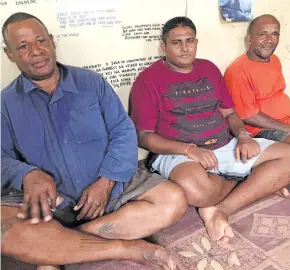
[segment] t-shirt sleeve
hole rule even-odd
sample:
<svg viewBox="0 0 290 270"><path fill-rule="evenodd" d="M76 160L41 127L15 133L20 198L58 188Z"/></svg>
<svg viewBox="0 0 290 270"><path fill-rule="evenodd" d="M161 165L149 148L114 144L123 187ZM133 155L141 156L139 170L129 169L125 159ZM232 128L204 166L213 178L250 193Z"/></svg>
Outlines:
<svg viewBox="0 0 290 270"><path fill-rule="evenodd" d="M227 109L234 108L234 104L231 96L228 89L223 77L220 71L217 66L212 63L213 67L212 71L215 75L217 79L217 87L216 92L217 96L220 101L220 105L219 105L221 109Z"/></svg>
<svg viewBox="0 0 290 270"><path fill-rule="evenodd" d="M130 104L130 116L134 123L137 130L150 130L154 131L156 126L158 115L158 100L155 92L152 86L151 86L145 81L139 77L134 83L131 91Z"/></svg>
<svg viewBox="0 0 290 270"><path fill-rule="evenodd" d="M234 108L234 104L232 98L230 94L227 86L222 76L221 75L220 82L220 89L221 99L220 108L225 109Z"/></svg>
<svg viewBox="0 0 290 270"><path fill-rule="evenodd" d="M230 67L226 72L224 78L233 100L235 107L236 111L242 119L251 117L259 112L259 107L256 101L255 93L251 85L250 81L246 75L243 69L239 68L239 69Z"/></svg>

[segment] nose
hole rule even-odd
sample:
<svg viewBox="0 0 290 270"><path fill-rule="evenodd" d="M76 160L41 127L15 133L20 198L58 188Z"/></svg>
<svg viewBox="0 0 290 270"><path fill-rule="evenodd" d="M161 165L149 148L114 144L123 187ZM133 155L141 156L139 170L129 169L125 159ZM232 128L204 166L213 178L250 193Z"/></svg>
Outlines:
<svg viewBox="0 0 290 270"><path fill-rule="evenodd" d="M273 36L269 34L268 36L267 34L265 41L268 43L273 43Z"/></svg>
<svg viewBox="0 0 290 270"><path fill-rule="evenodd" d="M37 42L31 42L30 45L30 53L34 55L38 55L41 54L42 51Z"/></svg>
<svg viewBox="0 0 290 270"><path fill-rule="evenodd" d="M185 52L188 51L188 47L187 43L182 43L181 48L181 50Z"/></svg>

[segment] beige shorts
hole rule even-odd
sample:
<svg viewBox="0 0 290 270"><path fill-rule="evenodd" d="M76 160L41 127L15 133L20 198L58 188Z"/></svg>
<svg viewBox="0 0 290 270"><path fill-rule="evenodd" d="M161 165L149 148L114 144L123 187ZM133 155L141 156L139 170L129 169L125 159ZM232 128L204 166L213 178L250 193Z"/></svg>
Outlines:
<svg viewBox="0 0 290 270"><path fill-rule="evenodd" d="M237 162L235 158L235 148L237 143L237 139L233 138L228 144L220 148L213 151L218 161L218 171L225 175L229 175L238 177L243 178L250 174L252 168L254 164L260 156L261 154L268 146L272 145L275 141L259 138L255 138L255 139L259 145L261 150L260 154L244 163L241 161ZM169 178L170 172L177 166L182 163L190 161L195 162L183 155L159 155L156 160L152 164L152 169L159 172L164 178ZM209 172L219 174L213 170Z"/></svg>
<svg viewBox="0 0 290 270"><path fill-rule="evenodd" d="M136 172L130 181L124 185L124 192L118 198L109 200L108 204L110 207L106 209L106 214L113 212L117 210L122 206L131 201L134 201L140 195L148 191L156 186L161 183L167 181L158 174L149 172L147 169L142 169L138 168ZM77 213L69 206L61 209L53 209L53 215L56 220L60 222L63 226L70 227L74 227L81 224L87 222L82 220L80 221L76 219L78 213ZM1 206L20 207L23 202L23 191L21 190L10 189L1 192Z"/></svg>

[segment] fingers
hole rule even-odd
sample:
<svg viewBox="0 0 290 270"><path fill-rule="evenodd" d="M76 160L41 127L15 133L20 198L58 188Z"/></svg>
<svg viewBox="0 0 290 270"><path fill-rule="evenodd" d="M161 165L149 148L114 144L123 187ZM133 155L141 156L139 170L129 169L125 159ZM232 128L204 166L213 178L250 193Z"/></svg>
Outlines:
<svg viewBox="0 0 290 270"><path fill-rule="evenodd" d="M103 215L105 210L105 204L98 205L96 204L86 202L83 206L81 211L78 216L77 219L82 219L89 220L89 219L91 220Z"/></svg>
<svg viewBox="0 0 290 270"><path fill-rule="evenodd" d="M56 189L51 188L49 189L48 190L48 197L50 201L50 204L52 208L55 208L57 204L56 205L57 194Z"/></svg>
<svg viewBox="0 0 290 270"><path fill-rule="evenodd" d="M92 204L91 206L90 204L90 207L87 213L84 217L84 219L89 220L87 219L92 219L93 216L96 215L98 216L100 212L100 208L99 205Z"/></svg>
<svg viewBox="0 0 290 270"><path fill-rule="evenodd" d="M82 208L85 203L87 195L86 196L86 192L83 192L82 196L81 197L78 202L78 203L74 208L75 211L77 211L81 208Z"/></svg>
<svg viewBox="0 0 290 270"><path fill-rule="evenodd" d="M240 160L240 154L241 156L240 148L238 145L235 149L235 157L237 162L241 161Z"/></svg>
<svg viewBox="0 0 290 270"><path fill-rule="evenodd" d="M37 199L35 200L34 198L34 200L30 202L31 207L30 210L30 214L31 218L30 222L31 224L35 224L39 223L40 219L40 213L39 200Z"/></svg>
<svg viewBox="0 0 290 270"><path fill-rule="evenodd" d="M94 219L100 216L100 217L104 215L105 210L105 206L103 205L99 207L95 212L90 219Z"/></svg>
<svg viewBox="0 0 290 270"><path fill-rule="evenodd" d="M29 193L25 193L24 196L24 201L17 215L18 218L25 219L29 217L29 213L31 218L30 222L31 224L35 224L39 223L40 219L39 197L37 195L35 196L32 195L32 197Z"/></svg>
<svg viewBox="0 0 290 270"><path fill-rule="evenodd" d="M241 155L241 159L243 163L246 163L248 159L248 150L249 149L245 148L243 150L242 148Z"/></svg>
<svg viewBox="0 0 290 270"><path fill-rule="evenodd" d="M210 170L214 169L217 170L218 168L218 162L216 157L212 151L208 151L208 152L204 154L202 158L200 159L200 163L205 169Z"/></svg>
<svg viewBox="0 0 290 270"><path fill-rule="evenodd" d="M43 194L41 197L41 208L42 212L43 220L46 221L46 222L51 220L52 218L52 214L49 203L49 200L46 194Z"/></svg>
<svg viewBox="0 0 290 270"><path fill-rule="evenodd" d="M250 143L238 143L238 144L235 149L235 156L238 163L241 159L243 163L244 163L248 162L246 161L258 155L261 151L260 145L254 140L251 140Z"/></svg>
<svg viewBox="0 0 290 270"><path fill-rule="evenodd" d="M29 205L30 197L28 193L24 194L24 201L18 212L17 217L21 219L26 219L28 217L28 213Z"/></svg>
<svg viewBox="0 0 290 270"><path fill-rule="evenodd" d="M56 199L56 206L60 205L64 200L64 198L63 197L58 195Z"/></svg>
<svg viewBox="0 0 290 270"><path fill-rule="evenodd" d="M214 166L213 169L218 170L218 161L214 153L212 151L210 152L211 154L211 159L213 163Z"/></svg>

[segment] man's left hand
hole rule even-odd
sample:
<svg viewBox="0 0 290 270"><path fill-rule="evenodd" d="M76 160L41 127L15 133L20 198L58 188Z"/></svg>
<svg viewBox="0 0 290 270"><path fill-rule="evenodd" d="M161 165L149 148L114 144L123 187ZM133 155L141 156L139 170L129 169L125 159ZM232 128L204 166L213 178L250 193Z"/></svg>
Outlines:
<svg viewBox="0 0 290 270"><path fill-rule="evenodd" d="M82 219L91 220L103 215L105 211L106 206L110 197L111 192L115 184L114 182L104 177L99 177L98 181L88 187L83 191L82 195L79 200L77 205L74 208L75 211L81 209L81 210L77 217L78 220Z"/></svg>
<svg viewBox="0 0 290 270"><path fill-rule="evenodd" d="M239 163L240 159L244 163L248 162L246 161L256 156L260 153L261 150L259 144L252 138L249 135L245 134L241 134L238 139L238 142L235 149L235 153L236 159Z"/></svg>

